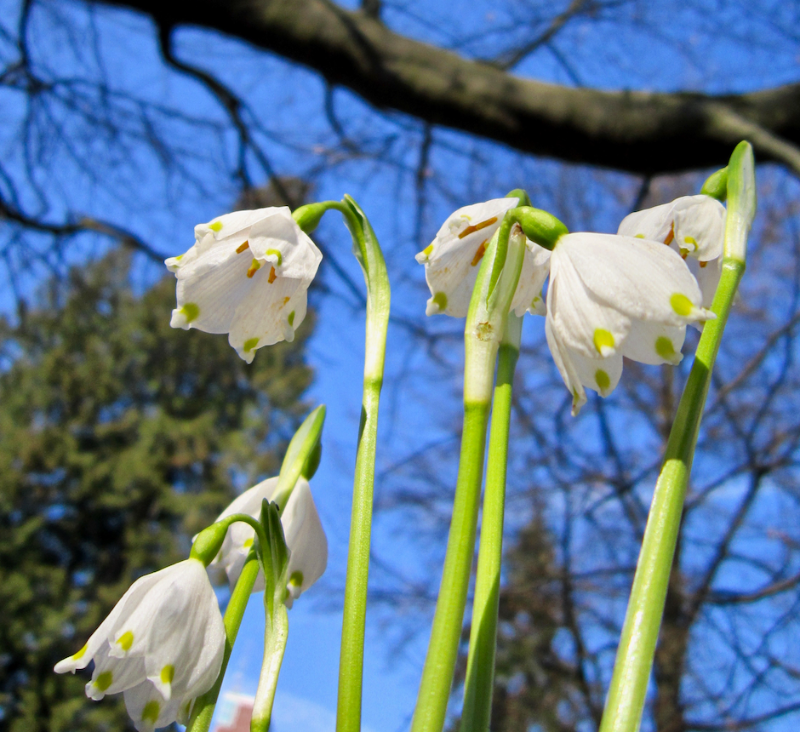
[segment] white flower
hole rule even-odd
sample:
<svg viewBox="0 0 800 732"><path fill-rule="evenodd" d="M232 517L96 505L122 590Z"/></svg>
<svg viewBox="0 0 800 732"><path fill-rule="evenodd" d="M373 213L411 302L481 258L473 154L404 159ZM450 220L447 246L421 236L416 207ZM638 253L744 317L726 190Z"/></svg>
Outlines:
<svg viewBox="0 0 800 732"><path fill-rule="evenodd" d="M156 727L166 726L179 719L187 719L194 700L212 687L220 671L225 645L225 633L217 600L203 565L198 559L189 559L138 579L129 589L80 651L56 664L54 671L60 673L85 668L93 659L95 664L91 681L86 686L86 695L95 700L102 699L104 695L124 692L126 707L138 731L151 732Z"/></svg>
<svg viewBox="0 0 800 732"><path fill-rule="evenodd" d="M196 244L184 254L166 260L165 264L177 277L177 308L172 312L171 326L184 329L195 328L210 333L228 333L230 343L245 361L251 363L256 349L282 340L293 341L295 330L305 318L307 303L307 289L316 274L322 255L311 239L299 228L286 206L230 213L195 227Z"/></svg>
<svg viewBox="0 0 800 732"><path fill-rule="evenodd" d="M518 205L519 199L512 197L491 200L457 209L443 224L432 243L416 256L416 260L425 265L426 280L432 295L427 304L426 315L442 313L456 317L465 317L477 276L479 264L492 237L499 227L506 212ZM510 308L520 317L527 311L543 315L546 310L541 290L547 277L550 252L530 241L524 256L519 282Z"/></svg>
<svg viewBox="0 0 800 732"><path fill-rule="evenodd" d="M326 569L328 550L326 537L315 506L308 481L300 476L281 514L281 521L289 553L288 577L286 606L290 607L298 597L319 579ZM212 573L215 567L225 569L232 589L236 584L255 535L253 528L242 522L236 522L228 530L219 554L208 566ZM278 478L274 477L261 482L241 494L220 514L217 521L237 513L244 513L259 519L263 498L271 499L278 484ZM263 572L260 572L253 591L262 591L265 586Z"/></svg>
<svg viewBox="0 0 800 732"><path fill-rule="evenodd" d="M562 235L553 250L547 301L546 335L553 357L565 383L573 395L573 415L577 413L586 399L584 386L606 396L613 391L621 376L623 356L649 364L679 363L686 324L713 318L713 313L702 308L702 298L697 282L678 253L658 243L633 237L587 233Z"/></svg>
<svg viewBox="0 0 800 732"><path fill-rule="evenodd" d="M633 213L625 217L619 226L618 234L651 240L665 243L680 253L697 279L703 296L703 307L710 307L720 279L726 217L726 209L720 202L710 196L700 195L681 197L669 203Z"/></svg>

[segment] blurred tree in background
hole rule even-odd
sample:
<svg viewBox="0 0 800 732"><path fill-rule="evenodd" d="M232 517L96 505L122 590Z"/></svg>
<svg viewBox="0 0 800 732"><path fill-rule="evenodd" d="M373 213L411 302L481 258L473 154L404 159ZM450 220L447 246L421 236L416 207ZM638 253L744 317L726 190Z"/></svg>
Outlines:
<svg viewBox="0 0 800 732"><path fill-rule="evenodd" d="M128 723L121 695L91 705L83 696L84 674L60 676L52 672L54 663L80 647L135 578L187 557L191 536L212 521L235 493L261 477L278 472L284 447L305 407L300 399L312 376L303 359L303 339L266 349L249 369L221 337L171 330L166 315L174 303L174 278L169 276L140 295L130 286L130 254L115 250L87 269L74 269L66 281L52 280L43 288L38 303L15 325L3 322L0 344L4 365L0 383L0 599L3 619L0 628L0 726L13 732L72 730L122 730Z"/></svg>

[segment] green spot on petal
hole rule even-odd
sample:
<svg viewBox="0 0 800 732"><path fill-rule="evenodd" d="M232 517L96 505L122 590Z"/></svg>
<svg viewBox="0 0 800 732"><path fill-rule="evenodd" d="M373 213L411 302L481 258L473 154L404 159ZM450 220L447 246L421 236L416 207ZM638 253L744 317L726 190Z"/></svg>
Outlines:
<svg viewBox="0 0 800 732"><path fill-rule="evenodd" d="M609 330L597 328L594 332L593 340L596 350L603 356L607 355L607 351L615 349L615 340L613 335Z"/></svg>
<svg viewBox="0 0 800 732"><path fill-rule="evenodd" d="M598 369L595 374L595 380L597 384L601 391L607 390L610 386L610 378L608 374L603 369Z"/></svg>
<svg viewBox="0 0 800 732"><path fill-rule="evenodd" d="M295 587L301 587L303 582L304 576L302 572L298 570L293 572L289 580L289 584Z"/></svg>
<svg viewBox="0 0 800 732"><path fill-rule="evenodd" d="M78 660L82 658L85 654L87 650L88 646L88 642L78 651L74 654L72 655L72 659L74 660Z"/></svg>
<svg viewBox="0 0 800 732"><path fill-rule="evenodd" d="M111 671L105 671L100 674L97 677L94 681L94 685L99 691L104 692L110 687L113 681L113 675Z"/></svg>
<svg viewBox="0 0 800 732"><path fill-rule="evenodd" d="M674 312L681 317L689 317L694 309L694 306L687 296L680 293L674 293L670 299L670 304Z"/></svg>
<svg viewBox="0 0 800 732"><path fill-rule="evenodd" d="M684 237L684 243L691 245L695 251L698 247L697 242L694 238L690 236L688 236Z"/></svg>
<svg viewBox="0 0 800 732"><path fill-rule="evenodd" d="M429 257L432 252L434 247L433 243L432 243L426 247L422 252L423 256Z"/></svg>
<svg viewBox="0 0 800 732"><path fill-rule="evenodd" d="M646 238L644 234L638 233L640 234L636 234L634 238L646 239L644 238Z"/></svg>
<svg viewBox="0 0 800 732"><path fill-rule="evenodd" d="M447 295L443 292L437 292L433 298L433 302L439 309L439 311L444 311L447 307L448 299Z"/></svg>
<svg viewBox="0 0 800 732"><path fill-rule="evenodd" d="M280 251L275 249L267 249L266 251L266 255L270 255L273 254L277 256L277 266L281 266L282 264L282 255Z"/></svg>
<svg viewBox="0 0 800 732"><path fill-rule="evenodd" d="M220 221L216 221L210 224L209 225L209 229L210 229L215 232L220 232L223 226L223 225Z"/></svg>
<svg viewBox="0 0 800 732"><path fill-rule="evenodd" d="M254 350L258 344L259 340L258 336L246 340L243 345L243 351L248 352Z"/></svg>
<svg viewBox="0 0 800 732"><path fill-rule="evenodd" d="M655 343L655 350L658 355L665 360L672 361L675 356L675 350L672 341L668 338L664 336L660 336Z"/></svg>
<svg viewBox="0 0 800 732"><path fill-rule="evenodd" d="M142 713L142 721L147 721L154 725L157 723L160 710L160 704L155 700L150 700L144 707Z"/></svg>
<svg viewBox="0 0 800 732"><path fill-rule="evenodd" d="M254 541L251 537L250 539L246 539L243 543L243 548L248 548L252 546L254 542Z"/></svg>
<svg viewBox="0 0 800 732"><path fill-rule="evenodd" d="M160 678L163 684L171 684L173 680L175 671L174 665L170 664L166 664L162 669L160 673Z"/></svg>
<svg viewBox="0 0 800 732"><path fill-rule="evenodd" d="M293 326L294 319L295 317L295 311L293 311L288 315L287 319L289 326Z"/></svg>
<svg viewBox="0 0 800 732"><path fill-rule="evenodd" d="M129 651L132 645L134 640L134 634L130 631L126 631L116 642L121 648L125 652Z"/></svg>
<svg viewBox="0 0 800 732"><path fill-rule="evenodd" d="M181 311L186 318L187 322L192 322L198 317L200 313L200 309L198 305L194 303L186 303L181 309Z"/></svg>

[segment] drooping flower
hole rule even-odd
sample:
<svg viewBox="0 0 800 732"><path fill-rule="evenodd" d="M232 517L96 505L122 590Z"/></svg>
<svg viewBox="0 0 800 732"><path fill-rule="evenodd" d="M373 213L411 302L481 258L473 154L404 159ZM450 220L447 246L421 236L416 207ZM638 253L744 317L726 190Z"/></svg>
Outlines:
<svg viewBox="0 0 800 732"><path fill-rule="evenodd" d="M507 197L459 208L443 224L432 243L415 257L417 261L425 265L426 280L431 292L426 309L426 315L442 313L456 317L466 317L481 260L492 237L499 227L506 212L518 205L519 198ZM527 311L543 315L546 309L541 289L547 277L550 252L531 241L524 257L519 282L510 308L520 317Z"/></svg>
<svg viewBox="0 0 800 732"><path fill-rule="evenodd" d="M245 361L252 362L256 349L282 340L293 341L295 330L305 318L307 303L307 289L314 277L322 257L318 248L296 223L286 206L230 213L195 227L196 242L185 254L165 260L165 264L177 277L177 308L172 312L171 326L184 329L195 328L210 333L228 333L230 344Z"/></svg>
<svg viewBox="0 0 800 732"><path fill-rule="evenodd" d="M286 603L288 607L323 574L327 565L327 540L313 499L308 481L300 476L280 516L289 553L287 594ZM237 582L255 535L253 528L242 522L236 522L228 530L219 554L209 565L209 570L224 569L232 589ZM235 513L244 513L259 518L263 499L271 499L278 484L278 478L274 477L261 482L241 494L219 515L217 522ZM263 572L260 571L253 592L262 591L265 587Z"/></svg>
<svg viewBox="0 0 800 732"><path fill-rule="evenodd" d="M217 600L202 562L192 558L140 578L128 590L80 651L55 665L56 673L74 672L85 667L93 660L95 665L91 680L86 686L86 695L96 701L108 694L124 692L126 707L138 731L145 732L188 718L194 700L212 687L220 671L225 645L225 633Z"/></svg>
<svg viewBox="0 0 800 732"><path fill-rule="evenodd" d="M573 395L573 414L577 414L586 399L584 386L606 396L617 386L622 370L623 356L649 364L680 363L686 324L711 319L715 315L702 307L702 297L698 284L679 254L668 247L636 237L587 233L563 235L556 243L551 259L550 282L547 295L546 335L552 355L565 383Z"/></svg>
<svg viewBox="0 0 800 732"><path fill-rule="evenodd" d="M692 274L696 277L703 296L703 307L710 307L720 279L726 217L726 209L720 202L708 195L700 195L680 197L669 203L632 213L624 218L619 227L618 234L662 242L679 252L686 261Z"/></svg>

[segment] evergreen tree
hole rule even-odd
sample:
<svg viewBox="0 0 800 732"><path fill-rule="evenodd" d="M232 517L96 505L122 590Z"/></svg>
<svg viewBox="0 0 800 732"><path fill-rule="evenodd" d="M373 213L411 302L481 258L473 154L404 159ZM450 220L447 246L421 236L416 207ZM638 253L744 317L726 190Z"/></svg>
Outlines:
<svg viewBox="0 0 800 732"><path fill-rule="evenodd" d="M13 732L121 730L131 728L120 696L92 704L83 696L84 674L58 676L51 670L56 661L78 650L135 578L188 556L191 535L212 521L238 490L278 470L282 450L306 407L300 400L312 376L303 358L302 328L300 340L260 350L252 366L243 363L224 337L170 329L169 316L175 300L174 278L169 276L140 296L131 287L128 255L115 251L89 268L73 270L67 282L51 281L37 306L17 324L0 323L0 352L4 361L0 378L0 626L0 728Z"/></svg>

